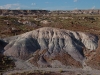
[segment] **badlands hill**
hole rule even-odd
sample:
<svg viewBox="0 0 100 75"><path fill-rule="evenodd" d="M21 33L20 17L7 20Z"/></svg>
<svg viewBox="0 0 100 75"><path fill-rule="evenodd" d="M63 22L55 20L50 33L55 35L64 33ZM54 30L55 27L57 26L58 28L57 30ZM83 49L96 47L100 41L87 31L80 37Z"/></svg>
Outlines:
<svg viewBox="0 0 100 75"><path fill-rule="evenodd" d="M84 63L86 57L84 53L84 50L91 51L93 51L97 49L98 45L98 40L99 40L97 36L92 34L80 32L76 32L68 30L60 29L49 27L42 27L44 28L37 29L23 34L7 38L3 39L5 42L0 41L1 44L4 43L8 44L4 47L4 49L3 54L7 56L12 56L29 62L35 66L42 67L62 67L71 66L78 67L82 67Z"/></svg>

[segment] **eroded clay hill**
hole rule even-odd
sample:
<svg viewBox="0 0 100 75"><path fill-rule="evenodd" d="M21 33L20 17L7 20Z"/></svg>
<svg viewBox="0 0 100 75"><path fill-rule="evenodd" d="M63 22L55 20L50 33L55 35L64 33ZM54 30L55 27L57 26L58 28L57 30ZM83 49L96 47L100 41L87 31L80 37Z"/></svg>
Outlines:
<svg viewBox="0 0 100 75"><path fill-rule="evenodd" d="M59 67L72 66L81 67L83 62L85 58L83 51L84 49L85 48L91 51L96 49L98 46L98 40L97 36L87 33L80 32L76 32L68 30L53 28L49 27L45 27L43 28L37 29L23 34L21 35L16 36L4 39L4 41L8 43L4 48L4 55L17 57L18 58L26 60L36 66L45 67Z"/></svg>

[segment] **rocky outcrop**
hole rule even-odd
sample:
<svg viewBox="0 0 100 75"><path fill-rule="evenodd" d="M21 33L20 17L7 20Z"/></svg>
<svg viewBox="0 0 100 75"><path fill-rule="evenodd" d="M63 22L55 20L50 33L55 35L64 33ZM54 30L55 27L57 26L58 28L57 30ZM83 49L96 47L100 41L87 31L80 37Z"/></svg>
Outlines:
<svg viewBox="0 0 100 75"><path fill-rule="evenodd" d="M89 59L86 60L86 64L92 68L100 70L100 39L98 42L98 49L97 47L96 51L87 52L88 56L87 58Z"/></svg>
<svg viewBox="0 0 100 75"><path fill-rule="evenodd" d="M94 35L88 33L76 32L68 30L53 28L49 27L46 27L42 28L25 33L21 35L16 36L4 39L5 41L9 43L9 44L6 45L4 49L5 49L4 55L17 57L25 60L29 59L30 60L28 61L35 62L32 64L39 65L43 64L43 66L46 66L44 65L45 63L47 67L48 66L52 66L52 60L56 60L61 62L61 64L59 66L62 64L66 65L67 61L68 63L67 59L70 60L69 58L71 58L74 64L74 61L78 61L75 63L82 63L83 59L84 61L84 56L83 49L86 48L89 50L95 50L98 46L98 38ZM64 55L66 57L61 57ZM57 58L58 56L59 54L59 58ZM64 59L62 58L66 58L66 60ZM70 61L67 65L70 63L71 63ZM37 51L38 49L38 53ZM32 58L30 59L28 58ZM66 61L63 61L64 60Z"/></svg>

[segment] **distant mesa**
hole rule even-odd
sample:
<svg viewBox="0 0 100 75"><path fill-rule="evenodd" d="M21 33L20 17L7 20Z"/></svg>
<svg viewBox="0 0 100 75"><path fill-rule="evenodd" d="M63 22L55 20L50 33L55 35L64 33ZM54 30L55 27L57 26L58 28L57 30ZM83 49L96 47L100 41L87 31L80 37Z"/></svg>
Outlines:
<svg viewBox="0 0 100 75"><path fill-rule="evenodd" d="M21 16L26 15L24 16L29 15L27 16L32 15L41 15L41 14L45 15L53 13L58 14L62 13L65 14L63 13L72 14L100 14L100 10L99 9L95 9L83 10L56 10L52 11L48 10L10 10L4 9L0 9L0 15L4 15L2 16L9 15L17 15Z"/></svg>

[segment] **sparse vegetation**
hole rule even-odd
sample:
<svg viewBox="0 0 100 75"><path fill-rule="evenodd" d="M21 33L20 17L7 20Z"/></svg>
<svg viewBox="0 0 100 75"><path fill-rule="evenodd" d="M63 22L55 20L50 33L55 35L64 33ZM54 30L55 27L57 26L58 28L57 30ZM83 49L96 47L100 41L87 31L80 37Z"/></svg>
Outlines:
<svg viewBox="0 0 100 75"><path fill-rule="evenodd" d="M100 20L99 15L94 15L80 14L76 15L72 14L64 14L54 15L52 14L48 16L45 15L45 16L38 15L38 17L30 16L21 16L23 17L17 16L19 17L11 16L0 16L0 35L1 35L0 37L7 37L16 35L24 33L38 28L43 27L54 27L58 28L71 30L78 31L91 32L95 34L100 34L99 32L100 26L100 22L99 22ZM41 21L43 21L46 20L50 22L46 24L41 23ZM17 29L16 30L14 33L10 30L13 28ZM19 21L20 19L20 23ZM26 24L23 24L24 23Z"/></svg>
<svg viewBox="0 0 100 75"><path fill-rule="evenodd" d="M1 54L0 55L0 72L6 71L8 69L12 69L15 65L13 61L13 60L8 57Z"/></svg>
<svg viewBox="0 0 100 75"><path fill-rule="evenodd" d="M62 73L63 71L61 68L59 72Z"/></svg>
<svg viewBox="0 0 100 75"><path fill-rule="evenodd" d="M60 73L48 72L43 71L39 70L41 71L37 70L39 71L29 72L18 73L10 74L11 75L62 75Z"/></svg>

